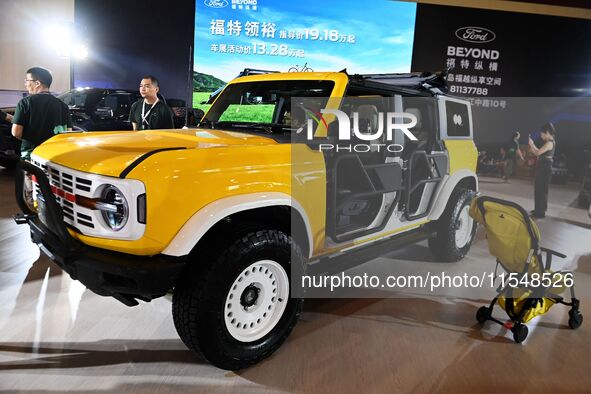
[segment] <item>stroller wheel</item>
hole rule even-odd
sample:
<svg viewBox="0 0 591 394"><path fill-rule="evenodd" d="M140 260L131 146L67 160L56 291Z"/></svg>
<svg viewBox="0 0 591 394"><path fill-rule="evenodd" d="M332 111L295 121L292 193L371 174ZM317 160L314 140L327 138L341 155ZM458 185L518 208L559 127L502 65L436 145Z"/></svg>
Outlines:
<svg viewBox="0 0 591 394"><path fill-rule="evenodd" d="M477 321L482 324L483 323L487 321L491 317L490 312L488 307L484 306L483 306L478 309L476 316Z"/></svg>
<svg viewBox="0 0 591 394"><path fill-rule="evenodd" d="M519 323L518 322L511 330L513 333L514 342L519 343L523 342L526 338L528 334L528 329L526 325Z"/></svg>
<svg viewBox="0 0 591 394"><path fill-rule="evenodd" d="M568 324L571 329L576 329L581 326L581 325L583 321L583 316L579 310L570 310L569 313L569 319Z"/></svg>

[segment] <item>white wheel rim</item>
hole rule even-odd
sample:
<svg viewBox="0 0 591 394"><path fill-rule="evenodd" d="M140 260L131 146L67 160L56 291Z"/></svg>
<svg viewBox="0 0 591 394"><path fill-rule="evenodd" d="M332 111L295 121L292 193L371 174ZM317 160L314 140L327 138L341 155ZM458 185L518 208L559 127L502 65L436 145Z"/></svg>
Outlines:
<svg viewBox="0 0 591 394"><path fill-rule="evenodd" d="M457 220L457 226L455 234L455 240L457 248L463 248L470 240L473 227L474 223L473 219L469 216L469 206L465 205L461 210Z"/></svg>
<svg viewBox="0 0 591 394"><path fill-rule="evenodd" d="M285 269L275 261L269 260L261 260L250 265L240 273L231 286L227 296L224 308L224 316L226 328L232 337L241 342L250 342L255 341L265 336L277 325L285 310L289 295L289 280Z"/></svg>

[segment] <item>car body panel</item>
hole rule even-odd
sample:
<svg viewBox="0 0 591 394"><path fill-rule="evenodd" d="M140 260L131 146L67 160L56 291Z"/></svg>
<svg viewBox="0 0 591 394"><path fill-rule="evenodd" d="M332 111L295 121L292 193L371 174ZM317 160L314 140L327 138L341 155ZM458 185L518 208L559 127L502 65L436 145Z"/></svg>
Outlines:
<svg viewBox="0 0 591 394"><path fill-rule="evenodd" d="M467 169L475 173L477 164L477 158L478 154L477 149L472 139L445 139L444 143L449 155L449 167L450 174L452 174L463 169Z"/></svg>
<svg viewBox="0 0 591 394"><path fill-rule="evenodd" d="M147 227L143 238L133 241L125 241L85 236L72 231L73 236L91 246L120 251L133 254L148 255L159 253L168 245L176 234L193 215L209 203L227 197L269 192L277 192L290 195L299 189L298 194L306 196L301 203L312 229L315 251L323 246L325 199L325 170L322 154L313 151L304 145L280 144L269 138L249 134L214 130L185 130L181 131L148 131L129 134L113 133L56 136L35 150L36 155L63 166L90 173L116 177L132 163L143 155L156 149L180 147L185 149L162 151L148 157L132 169L126 177L142 181L146 186L148 223L159 223ZM299 163L291 163L292 151L298 157ZM266 145L266 149L260 149L261 145Z"/></svg>
<svg viewBox="0 0 591 394"><path fill-rule="evenodd" d="M477 174L469 169L459 169L452 174L445 177L435 196L435 202L429 215L429 219L436 220L442 215L447 205L448 199L461 182L468 182L472 183L475 191L479 190Z"/></svg>
<svg viewBox="0 0 591 394"><path fill-rule="evenodd" d="M149 130L128 133L116 132L94 133L71 133L57 135L35 149L35 154L66 167L82 171L117 177L132 163L143 155L155 150L174 148L197 149L217 148L235 145L256 145L277 144L273 139L248 134L213 130Z"/></svg>

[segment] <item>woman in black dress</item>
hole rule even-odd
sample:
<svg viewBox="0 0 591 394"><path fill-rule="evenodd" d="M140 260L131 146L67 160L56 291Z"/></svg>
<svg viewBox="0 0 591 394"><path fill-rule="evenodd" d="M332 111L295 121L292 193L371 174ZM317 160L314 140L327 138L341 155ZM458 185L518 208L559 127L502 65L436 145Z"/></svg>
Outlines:
<svg viewBox="0 0 591 394"><path fill-rule="evenodd" d="M547 123L542 128L540 136L544 143L541 148L537 148L533 140L529 137L529 146L532 153L538 158L536 167L535 178L535 188L534 192L535 198L535 208L531 212L531 216L535 218L544 218L548 203L548 194L552 170L552 166L553 158L556 146L555 139L555 130L552 123Z"/></svg>

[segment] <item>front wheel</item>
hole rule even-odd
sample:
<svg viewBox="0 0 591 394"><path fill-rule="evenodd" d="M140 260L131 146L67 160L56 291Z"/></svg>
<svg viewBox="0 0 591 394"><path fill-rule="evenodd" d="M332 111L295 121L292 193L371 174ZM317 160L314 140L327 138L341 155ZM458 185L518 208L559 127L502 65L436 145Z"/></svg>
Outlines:
<svg viewBox="0 0 591 394"><path fill-rule="evenodd" d="M198 261L197 264L208 264L197 274L189 274L175 288L173 296L173 319L179 336L190 349L203 355L209 362L222 369L237 370L250 366L269 356L283 343L297 322L302 306L302 299L290 298L291 265L303 266L303 256L287 234L277 230L262 230L248 233L231 242L230 246L208 261Z"/></svg>
<svg viewBox="0 0 591 394"><path fill-rule="evenodd" d="M583 316L579 310L577 309L578 310L573 310L569 311L569 317L568 324L571 329L576 329L580 327L583 321Z"/></svg>
<svg viewBox="0 0 591 394"><path fill-rule="evenodd" d="M434 237L429 239L429 246L432 253L437 259L447 262L455 262L461 260L468 252L475 234L476 228L475 221L470 217L469 212L470 204L474 194L471 190L459 188L455 190L451 195L446 208L442 215L437 221L434 226L436 233Z"/></svg>

